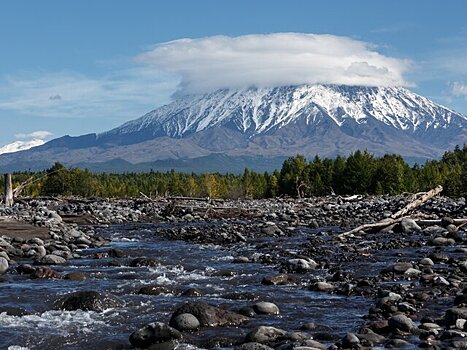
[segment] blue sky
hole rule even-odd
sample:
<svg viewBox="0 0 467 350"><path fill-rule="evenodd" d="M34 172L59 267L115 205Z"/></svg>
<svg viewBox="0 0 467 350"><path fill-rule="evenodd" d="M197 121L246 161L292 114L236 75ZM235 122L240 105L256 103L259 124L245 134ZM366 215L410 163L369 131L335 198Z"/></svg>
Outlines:
<svg viewBox="0 0 467 350"><path fill-rule="evenodd" d="M371 56L376 52L401 64L400 71L409 89L467 115L467 2L463 0L437 1L366 0L316 1L242 1L149 1L145 0L55 1L2 1L0 8L0 116L2 123L0 146L14 142L26 142L32 138L49 139L67 134L74 135L108 130L168 102L181 80L185 79L186 65L191 65L189 78L193 80L207 69L213 57L206 58L204 69L200 61L205 56L197 57L195 69L188 57L175 68L170 57L164 56L165 62L162 66L143 58L155 53L155 61L162 59L156 45L183 38L201 39L220 35L233 37L255 34L290 33L330 34L352 44L365 42L366 47L361 54ZM178 44L170 48L180 49Z"/></svg>

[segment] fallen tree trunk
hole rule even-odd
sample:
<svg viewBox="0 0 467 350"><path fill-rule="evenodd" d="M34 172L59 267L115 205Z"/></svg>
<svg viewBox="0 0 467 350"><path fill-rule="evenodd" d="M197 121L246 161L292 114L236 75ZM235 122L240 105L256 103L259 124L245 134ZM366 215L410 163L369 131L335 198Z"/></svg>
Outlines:
<svg viewBox="0 0 467 350"><path fill-rule="evenodd" d="M391 215L391 218L395 219L404 215L410 211L416 208L425 202L442 192L443 188L443 187L439 185L433 189L423 194L420 198L415 200L411 202L406 206L402 209Z"/></svg>
<svg viewBox="0 0 467 350"><path fill-rule="evenodd" d="M392 214L390 218L384 219L378 222L369 224L365 224L346 232L339 234L338 238L344 238L344 237L352 235L361 231L366 231L372 229L379 228L381 229L400 222L404 219L409 217L404 215L410 211L418 207L430 199L437 195L443 190L442 186L437 186L437 187L427 192L422 194L420 198L414 200L400 210L393 214Z"/></svg>

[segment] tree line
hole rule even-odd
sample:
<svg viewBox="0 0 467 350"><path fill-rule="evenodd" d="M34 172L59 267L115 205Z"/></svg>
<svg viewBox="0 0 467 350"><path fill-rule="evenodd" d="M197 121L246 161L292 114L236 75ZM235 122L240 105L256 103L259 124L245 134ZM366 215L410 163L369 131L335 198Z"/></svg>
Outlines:
<svg viewBox="0 0 467 350"><path fill-rule="evenodd" d="M68 168L59 163L42 172L19 172L13 174L14 187L28 180L29 182L21 194L33 196L75 195L85 197L140 197L142 193L147 196L176 196L222 198L267 198L287 195L303 197L333 194L398 194L404 192L414 192L425 191L441 184L444 188L444 194L451 196L467 196L467 143L461 149L458 145L454 150L446 152L441 159L428 161L422 165L409 166L401 156L392 154L377 157L366 151L356 151L347 157L323 158L316 156L309 161L302 155L293 156L284 161L282 168L271 173L259 173L246 169L242 175L213 173L202 174L152 171L148 173L126 173L120 174L94 173L86 169Z"/></svg>

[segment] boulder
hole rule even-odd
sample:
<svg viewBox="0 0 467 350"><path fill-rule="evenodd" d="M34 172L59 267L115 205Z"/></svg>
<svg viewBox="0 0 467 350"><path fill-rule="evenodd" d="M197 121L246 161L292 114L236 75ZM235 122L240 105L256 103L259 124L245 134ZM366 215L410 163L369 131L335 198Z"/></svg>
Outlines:
<svg viewBox="0 0 467 350"><path fill-rule="evenodd" d="M7 259L3 257L0 257L0 275L6 273L9 267L9 264Z"/></svg>
<svg viewBox="0 0 467 350"><path fill-rule="evenodd" d="M159 350L171 350L175 349L182 338L182 334L177 330L161 322L155 322L148 324L132 333L129 339L131 344L135 347L144 349Z"/></svg>
<svg viewBox="0 0 467 350"><path fill-rule="evenodd" d="M59 309L71 311L76 310L103 312L106 309L115 307L120 305L120 302L116 298L93 291L81 291L65 295L59 302Z"/></svg>
<svg viewBox="0 0 467 350"><path fill-rule="evenodd" d="M246 339L247 342L268 343L274 342L280 337L284 336L288 333L284 330L269 326L259 326L254 329L249 333L247 334Z"/></svg>
<svg viewBox="0 0 467 350"><path fill-rule="evenodd" d="M273 314L279 314L279 309L277 305L273 303L269 302L257 302L253 307L254 311L258 314L268 314L266 315Z"/></svg>
<svg viewBox="0 0 467 350"><path fill-rule="evenodd" d="M200 323L198 319L193 315L188 313L184 313L178 315L171 320L171 325L175 328L180 331L189 331L198 329L200 327Z"/></svg>
<svg viewBox="0 0 467 350"><path fill-rule="evenodd" d="M451 326L455 325L457 320L460 319L467 319L467 307L454 307L449 309L448 309L445 314L445 321L447 326Z"/></svg>
<svg viewBox="0 0 467 350"><path fill-rule="evenodd" d="M405 332L411 332L417 329L416 325L411 319L406 316L402 314L397 314L388 319L388 324L389 326L392 331L396 331L399 330Z"/></svg>
<svg viewBox="0 0 467 350"><path fill-rule="evenodd" d="M52 254L48 254L40 258L35 262L36 264L47 265L62 265L67 263L67 260L64 258L60 256Z"/></svg>
<svg viewBox="0 0 467 350"><path fill-rule="evenodd" d="M178 315L187 313L192 315L198 319L201 327L217 327L238 326L249 320L249 318L240 314L225 310L209 304L201 302L195 302L193 303L187 303L178 308L173 314L169 323L172 327L174 325L175 319Z"/></svg>
<svg viewBox="0 0 467 350"><path fill-rule="evenodd" d="M293 275L281 274L279 275L264 277L261 283L265 285L287 285L296 283L297 280Z"/></svg>
<svg viewBox="0 0 467 350"><path fill-rule="evenodd" d="M274 350L274 349L266 345L256 342L248 342L234 348L234 350Z"/></svg>

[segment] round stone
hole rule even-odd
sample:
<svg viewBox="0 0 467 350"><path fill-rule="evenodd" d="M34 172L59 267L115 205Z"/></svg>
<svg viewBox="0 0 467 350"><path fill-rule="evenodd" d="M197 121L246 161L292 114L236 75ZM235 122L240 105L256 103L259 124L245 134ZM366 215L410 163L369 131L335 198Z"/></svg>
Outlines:
<svg viewBox="0 0 467 350"><path fill-rule="evenodd" d="M200 323L198 319L193 315L188 313L185 313L178 315L173 319L173 324L172 322L173 327L179 330L180 331L186 331L195 330L199 328L200 327Z"/></svg>
<svg viewBox="0 0 467 350"><path fill-rule="evenodd" d="M269 302L257 302L253 307L254 311L258 314L279 314L279 309L277 305L273 303Z"/></svg>
<svg viewBox="0 0 467 350"><path fill-rule="evenodd" d="M9 264L7 259L3 257L0 257L0 274L5 274L7 271L9 267Z"/></svg>

